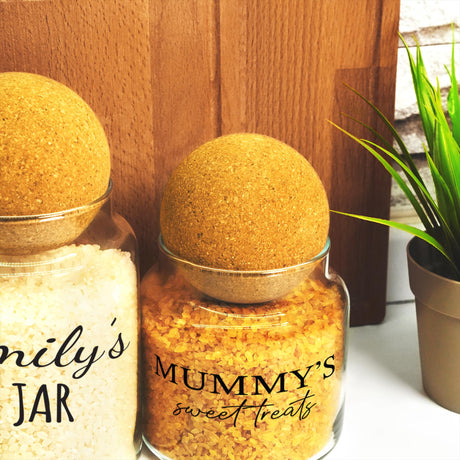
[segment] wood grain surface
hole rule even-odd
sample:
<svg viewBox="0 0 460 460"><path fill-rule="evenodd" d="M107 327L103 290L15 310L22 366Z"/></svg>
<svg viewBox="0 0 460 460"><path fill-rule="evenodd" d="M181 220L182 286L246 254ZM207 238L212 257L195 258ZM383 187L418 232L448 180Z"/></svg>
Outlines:
<svg viewBox="0 0 460 460"><path fill-rule="evenodd" d="M377 120L344 85L349 84L378 104L391 120L393 114L399 10L399 0L329 0L325 1L273 0L75 0L33 1L0 1L0 71L27 71L47 75L70 86L88 102L98 115L108 135L113 157L114 206L134 227L140 243L142 272L153 263L157 254L158 214L163 188L173 169L194 147L221 134L244 131L264 133L281 139L300 151L315 167L326 186L331 208L386 217L389 211L390 178L371 157L347 139L326 121L332 120L362 136L363 130L344 116L343 111L376 126ZM388 235L385 228L333 215L331 231L332 247L332 265L347 281L352 301L352 325L379 323L384 317Z"/></svg>

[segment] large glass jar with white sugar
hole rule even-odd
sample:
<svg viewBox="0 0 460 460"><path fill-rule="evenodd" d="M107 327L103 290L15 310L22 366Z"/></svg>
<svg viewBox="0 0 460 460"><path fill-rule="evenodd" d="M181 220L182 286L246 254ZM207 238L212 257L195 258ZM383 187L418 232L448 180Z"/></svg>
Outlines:
<svg viewBox="0 0 460 460"><path fill-rule="evenodd" d="M9 459L135 459L140 452L139 415L138 333L139 329L137 252L135 237L128 223L111 209L111 183L105 194L91 204L56 213L30 216L0 216L0 458Z"/></svg>

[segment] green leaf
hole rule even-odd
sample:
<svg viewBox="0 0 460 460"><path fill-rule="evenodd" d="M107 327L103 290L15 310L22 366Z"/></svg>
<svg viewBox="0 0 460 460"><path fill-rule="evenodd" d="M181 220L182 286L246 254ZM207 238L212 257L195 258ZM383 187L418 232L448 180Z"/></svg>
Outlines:
<svg viewBox="0 0 460 460"><path fill-rule="evenodd" d="M399 34L406 49L421 121L427 144L425 151L436 192L435 198L429 193L419 172L407 148L394 127L379 109L355 90L349 88L369 105L388 129L396 143L390 142L372 127L356 120L379 140L379 144L366 139L359 139L333 123L332 124L357 142L375 157L388 171L405 194L425 227L425 232L412 226L382 219L337 212L342 214L404 230L422 239L440 251L453 266L460 280L460 103L459 90L455 71L454 42L452 46L451 69L449 73L451 84L447 103L450 122L447 118L443 108L439 82L434 87L428 78L420 47L417 42L414 57L403 37ZM401 174L388 162L392 160L402 168ZM408 183L402 178L404 174Z"/></svg>
<svg viewBox="0 0 460 460"><path fill-rule="evenodd" d="M404 231L418 237L434 247L445 257L452 266L458 275L460 275L460 272L454 262L451 258L446 250L435 238L424 231L416 227L406 224L392 221L385 219L377 218L342 212L331 210L334 213L350 217L356 218L361 220L379 224L383 225L400 230Z"/></svg>
<svg viewBox="0 0 460 460"><path fill-rule="evenodd" d="M418 178L417 175L413 174L409 167L395 154L368 140L361 140L366 144L374 146L383 152L396 162L403 170L410 181L412 187L418 198L424 206L426 212L427 210L431 211L428 215L431 225L426 225L424 219L425 215L422 210L419 210L418 203L414 203L411 198L405 191L405 187L403 185L401 188L408 198L419 216L426 230L429 231L433 228L438 226L442 216L436 203L421 179ZM373 155L374 153L368 149ZM397 183L400 185L398 180Z"/></svg>
<svg viewBox="0 0 460 460"><path fill-rule="evenodd" d="M448 112L451 120L452 126L452 134L458 145L460 145L460 101L459 90L455 70L455 40L454 29L452 25L452 32L453 38L452 43L451 64L451 68L450 73L446 66L451 82L451 87L448 94L447 102Z"/></svg>
<svg viewBox="0 0 460 460"><path fill-rule="evenodd" d="M398 159L400 158L409 169L403 166L403 171L425 212L428 219L433 227L439 224L438 219L435 214L437 214L435 208L434 202L429 195L427 200L426 193L422 193L421 188L426 189L424 182L408 150L399 134L388 119L385 116L373 103L363 96L357 91L348 85L345 85L351 90L373 109L391 132L393 138L397 143L401 152L396 151L392 144L373 128L357 119L345 114L344 115L363 126L375 135L388 150L386 153L390 152L395 156L391 157L402 166ZM420 212L417 212L421 219L423 222L423 218ZM426 223L425 228L429 229L428 223ZM378 144L377 147L381 148Z"/></svg>
<svg viewBox="0 0 460 460"><path fill-rule="evenodd" d="M347 131L332 122L329 122L334 126L341 131L353 139L371 153L385 168L392 176L405 194L411 203L423 224L427 230L433 228L432 224L428 219L425 213L416 198L402 178L392 166L373 148L370 146L372 145L376 146L376 144L374 144L369 141L361 140ZM394 157L398 163L407 169L408 174L411 174L410 170L404 164L404 163ZM379 146L377 147L384 151L388 156L392 157L391 153ZM414 175L412 175L413 179L417 180ZM427 191L425 192L429 195Z"/></svg>
<svg viewBox="0 0 460 460"><path fill-rule="evenodd" d="M432 154L433 160L438 170L451 194L453 208L451 211L455 212L460 218L460 148L454 139L444 118L444 122L440 122L435 125L435 137L433 145L433 150Z"/></svg>
<svg viewBox="0 0 460 460"><path fill-rule="evenodd" d="M350 89L376 112L378 116L384 123L391 133L391 134L396 141L400 149L402 154L413 173L417 175L420 180L421 178L410 154L408 150L403 141L396 130L392 124L382 112L370 101L359 93L358 91L347 85L346 86ZM379 134L372 128L357 120L356 121L368 129L376 135L388 145L389 143Z"/></svg>
<svg viewBox="0 0 460 460"><path fill-rule="evenodd" d="M435 187L439 210L439 212L442 217L440 220L440 224L446 235L446 239L456 241L456 244L451 244L451 246L458 246L460 243L460 226L458 225L460 221L459 215L456 211L452 194L446 182L439 172L435 164L428 153L426 155Z"/></svg>
<svg viewBox="0 0 460 460"><path fill-rule="evenodd" d="M435 127L434 126L436 117L433 106L437 98L436 90L430 82L428 78L420 47L418 43L416 45L416 59L414 59L407 44L401 34L400 35L406 50L409 61L416 98L422 125L428 145L429 151L432 152L433 148L434 131Z"/></svg>

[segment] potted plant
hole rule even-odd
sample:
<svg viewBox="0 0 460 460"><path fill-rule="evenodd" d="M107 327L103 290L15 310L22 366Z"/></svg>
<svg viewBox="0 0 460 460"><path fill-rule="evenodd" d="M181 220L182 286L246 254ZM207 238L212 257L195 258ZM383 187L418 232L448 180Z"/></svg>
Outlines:
<svg viewBox="0 0 460 460"><path fill-rule="evenodd" d="M353 89L356 94L369 104L389 129L392 139L388 139L369 126L356 120L375 135L380 143L358 138L333 123L336 127L352 138L378 159L395 180L407 197L419 217L424 229L388 220L339 212L346 215L382 224L406 231L414 235L407 248L410 286L416 300L417 320L423 384L428 395L439 404L460 414L460 166L460 104L459 91L455 73L454 42L452 46L451 69L446 69L450 77L451 86L447 99L447 117L444 112L439 85L434 86L428 79L420 48L417 43L415 58L400 34L408 55L417 102L426 142L425 153L435 189L434 197L428 190L407 148L395 128L377 107Z"/></svg>

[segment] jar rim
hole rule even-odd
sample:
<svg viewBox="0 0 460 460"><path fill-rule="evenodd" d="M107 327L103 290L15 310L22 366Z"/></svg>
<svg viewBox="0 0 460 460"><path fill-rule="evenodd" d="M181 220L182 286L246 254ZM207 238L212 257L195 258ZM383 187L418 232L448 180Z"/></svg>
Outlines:
<svg viewBox="0 0 460 460"><path fill-rule="evenodd" d="M240 270L219 268L211 267L195 263L188 260L184 259L170 251L165 245L161 232L158 238L159 249L165 256L174 261L186 266L203 271L232 275L252 275L267 276L277 274L281 274L285 272L301 270L309 266L317 263L328 255L330 250L330 237L328 236L324 247L316 256L304 262L290 266L272 269L250 270Z"/></svg>
<svg viewBox="0 0 460 460"><path fill-rule="evenodd" d="M0 215L0 223L35 221L44 221L60 219L73 214L79 214L84 213L96 207L100 207L107 201L111 194L113 186L112 178L109 178L107 189L101 196L89 203L68 209L48 213L29 215L12 215L6 216Z"/></svg>

